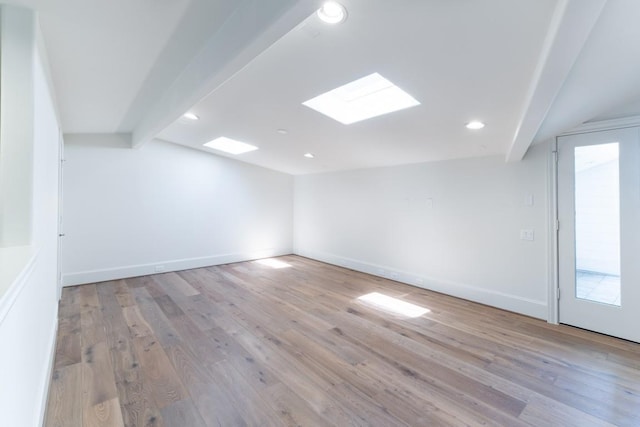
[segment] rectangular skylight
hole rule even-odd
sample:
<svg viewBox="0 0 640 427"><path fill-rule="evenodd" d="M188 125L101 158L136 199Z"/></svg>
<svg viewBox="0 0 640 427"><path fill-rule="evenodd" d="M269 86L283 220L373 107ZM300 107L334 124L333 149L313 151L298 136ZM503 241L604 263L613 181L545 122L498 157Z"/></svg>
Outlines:
<svg viewBox="0 0 640 427"><path fill-rule="evenodd" d="M220 137L204 144L203 145L210 148L221 151L231 154L236 155L256 150L258 149L258 147L242 142L225 137Z"/></svg>
<svg viewBox="0 0 640 427"><path fill-rule="evenodd" d="M376 72L367 76L327 92L303 103L304 105L330 117L346 125L411 107L421 104L410 95Z"/></svg>

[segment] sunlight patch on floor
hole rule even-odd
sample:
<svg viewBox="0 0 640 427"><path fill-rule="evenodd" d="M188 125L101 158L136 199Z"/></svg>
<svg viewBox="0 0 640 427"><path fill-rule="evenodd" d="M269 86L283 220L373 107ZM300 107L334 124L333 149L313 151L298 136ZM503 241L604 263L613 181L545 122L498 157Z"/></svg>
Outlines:
<svg viewBox="0 0 640 427"><path fill-rule="evenodd" d="M386 295L377 292L374 292L358 297L358 300L381 310L395 314L412 318L416 318L430 312L430 310L426 308Z"/></svg>
<svg viewBox="0 0 640 427"><path fill-rule="evenodd" d="M265 258L267 259L262 259L255 261L257 263L275 269L289 268L291 265L287 263L277 259L271 258Z"/></svg>

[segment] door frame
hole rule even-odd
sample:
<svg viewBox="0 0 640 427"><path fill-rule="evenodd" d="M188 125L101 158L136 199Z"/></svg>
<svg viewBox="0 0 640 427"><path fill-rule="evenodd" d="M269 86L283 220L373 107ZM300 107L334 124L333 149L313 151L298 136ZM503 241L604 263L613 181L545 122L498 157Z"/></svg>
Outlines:
<svg viewBox="0 0 640 427"><path fill-rule="evenodd" d="M560 255L559 251L560 245L559 236L560 226L558 208L558 139L563 136L575 135L606 131L640 127L640 115L621 119L605 120L598 122L584 124L570 131L562 133L554 138L550 144L549 157L549 206L549 266L549 281L547 294L548 298L548 315L547 322L555 325L559 324L560 316Z"/></svg>
<svg viewBox="0 0 640 427"><path fill-rule="evenodd" d="M548 231L550 244L549 255L548 306L548 317L547 322L551 324L559 324L559 301L560 297L559 268L560 264L559 253L559 228L558 195L558 141L559 137L581 134L640 127L640 116L633 116L628 118L607 120L593 123L584 124L572 130L556 136L550 144L549 157L549 204L550 208L549 215L549 227Z"/></svg>
<svg viewBox="0 0 640 427"><path fill-rule="evenodd" d="M59 131L58 142L58 185L57 234L57 257L56 280L57 294L58 302L61 298L62 294L63 281L62 278L63 274L62 269L62 240L65 234L64 230L63 215L63 199L64 195L63 191L64 177L64 164L65 160L64 155L64 138L62 132Z"/></svg>
<svg viewBox="0 0 640 427"><path fill-rule="evenodd" d="M560 295L559 286L559 223L558 200L558 136L550 145L549 160L550 164L549 171L550 175L549 184L549 204L550 208L549 215L549 262L551 267L549 270L548 293L548 323L559 325L559 299Z"/></svg>

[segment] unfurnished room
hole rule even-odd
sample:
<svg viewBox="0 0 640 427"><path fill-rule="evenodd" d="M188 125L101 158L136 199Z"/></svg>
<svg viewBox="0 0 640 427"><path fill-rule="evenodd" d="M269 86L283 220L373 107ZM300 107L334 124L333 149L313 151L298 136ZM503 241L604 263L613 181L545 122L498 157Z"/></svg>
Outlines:
<svg viewBox="0 0 640 427"><path fill-rule="evenodd" d="M10 427L417 426L640 426L640 0L3 0L0 11L0 425Z"/></svg>

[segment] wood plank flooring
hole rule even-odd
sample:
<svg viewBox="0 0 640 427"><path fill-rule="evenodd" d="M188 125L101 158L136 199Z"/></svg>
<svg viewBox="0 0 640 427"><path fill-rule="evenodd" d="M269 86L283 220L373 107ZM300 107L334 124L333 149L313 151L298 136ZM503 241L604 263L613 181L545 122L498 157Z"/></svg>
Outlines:
<svg viewBox="0 0 640 427"><path fill-rule="evenodd" d="M45 423L47 427L101 426L480 426L640 426L640 345L565 326L554 326L538 320L294 256L277 258L291 267L276 269L254 261L101 283L64 289L60 307L57 349ZM375 291L431 310L416 319L391 314L360 302L356 297Z"/></svg>

